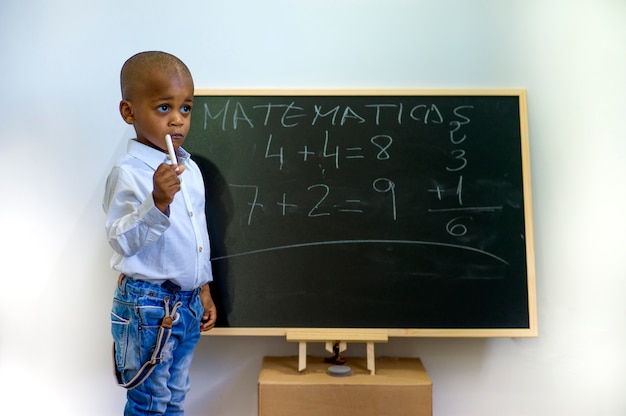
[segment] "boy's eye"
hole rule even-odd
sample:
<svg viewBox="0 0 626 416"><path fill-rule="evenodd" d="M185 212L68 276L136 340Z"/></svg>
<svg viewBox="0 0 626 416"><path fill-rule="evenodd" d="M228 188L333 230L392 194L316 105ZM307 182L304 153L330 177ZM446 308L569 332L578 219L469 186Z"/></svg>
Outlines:
<svg viewBox="0 0 626 416"><path fill-rule="evenodd" d="M169 111L169 105L165 104L161 104L163 105L159 105L157 109L158 109L159 112L165 113Z"/></svg>
<svg viewBox="0 0 626 416"><path fill-rule="evenodd" d="M186 114L190 113L192 108L191 107L190 105L185 105L181 107L181 113Z"/></svg>

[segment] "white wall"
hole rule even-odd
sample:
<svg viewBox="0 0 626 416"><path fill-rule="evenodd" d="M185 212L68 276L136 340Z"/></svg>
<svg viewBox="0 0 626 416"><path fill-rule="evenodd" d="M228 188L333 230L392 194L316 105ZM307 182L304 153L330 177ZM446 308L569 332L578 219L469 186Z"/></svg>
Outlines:
<svg viewBox="0 0 626 416"><path fill-rule="evenodd" d="M434 414L438 416L569 415L626 415L626 311L625 220L626 135L623 123L626 110L626 3L622 0L379 0L325 0L321 1L239 0L169 2L154 0L83 2L71 0L4 0L0 6L0 133L2 264L0 291L0 414L120 415L125 393L113 384L110 362L109 307L115 276L108 268L109 249L104 239L100 201L106 174L133 131L118 117L118 73L122 62L134 52L158 48L179 55L191 68L198 88L293 88L525 88L528 92L540 338L534 339L395 339L377 347L378 355L421 356L434 383ZM256 381L263 354L296 354L296 346L278 338L240 338L202 337L194 365L188 415L256 415ZM365 352L356 344L348 351L359 356Z"/></svg>

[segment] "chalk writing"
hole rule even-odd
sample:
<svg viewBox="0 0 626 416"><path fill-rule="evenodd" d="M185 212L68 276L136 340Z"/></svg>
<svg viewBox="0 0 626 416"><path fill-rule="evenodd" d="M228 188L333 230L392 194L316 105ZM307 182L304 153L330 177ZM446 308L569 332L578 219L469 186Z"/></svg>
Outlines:
<svg viewBox="0 0 626 416"><path fill-rule="evenodd" d="M393 219L395 220L397 219L396 202L395 183L387 178L377 178L373 183L373 188L378 192L387 193L388 191L391 195Z"/></svg>
<svg viewBox="0 0 626 416"><path fill-rule="evenodd" d="M294 102L284 103L267 103L248 106L236 99L232 105L232 99L227 99L221 107L211 107L208 103L204 103L203 126L206 130L212 121L218 122L222 131L273 125L274 121L282 128L290 129L299 127L303 124L313 126L347 126L353 124L371 124L377 126L388 123L391 118L398 125L409 123L432 124L444 124L448 118L450 125L455 127L450 131L451 138L459 129L463 125L469 123L469 118L464 114L465 110L474 108L473 106L463 105L454 108L451 115L444 115L436 104L417 104L410 107L406 111L404 104L374 103L364 104L358 108L350 105L339 105L330 107L314 103L307 108Z"/></svg>
<svg viewBox="0 0 626 416"><path fill-rule="evenodd" d="M505 265L509 264L506 260L486 251L469 246L429 241L409 240L379 240L374 239L370 240L342 240L322 241L302 243L279 246L265 248L230 254L225 256L214 257L213 260L220 260L263 253L297 248L328 245L367 244L388 244L411 245L436 246L445 247L477 253L493 259Z"/></svg>
<svg viewBox="0 0 626 416"><path fill-rule="evenodd" d="M303 192L296 192L296 198L300 197L301 201L296 201L286 192L282 192L279 200L274 203L278 208L278 212L281 216L285 216L293 212L297 213L299 208L308 203L308 217L317 217L330 216L334 212L357 213L364 213L367 202L360 199L344 199L339 204L337 199L341 200L341 196L337 197L341 190L333 189L328 184L316 183L305 188L312 196L303 196ZM252 225L256 208L265 208L266 203L260 202L264 199L259 185L241 184L230 184L230 187L242 190L245 194L244 200L249 207L245 215L247 225ZM392 180L385 178L376 178L371 185L375 193L388 194L390 216L393 220L397 220L396 193L395 184Z"/></svg>
<svg viewBox="0 0 626 416"><path fill-rule="evenodd" d="M447 126L445 133L453 148L449 150L450 160L442 167L445 172L456 173L456 185L452 188L441 183L441 177L433 187L424 189L427 193L434 194L438 201L445 202L447 194L455 195L458 207L428 208L429 213L445 213L464 208L464 173L471 161L464 145L471 139L466 130L471 124L475 106L466 104L454 106L451 110L441 111L439 104L426 102L407 105L402 102L398 103L366 102L361 105L341 104L332 106L316 103L300 103L293 100L277 101L252 104L238 100L228 99L216 108L204 103L203 125L205 129L216 123L222 131L271 127L265 139L263 159L269 162L274 161L277 171L284 171L289 165L290 173L294 168L293 162L298 160L302 163L316 162L322 179L328 178L328 168L338 171L343 169L342 161L366 161L370 157L377 161L393 163L394 134L383 132L361 138L352 136L352 140L358 139L359 143L347 143L341 134L341 129L349 125L400 126L408 124L417 131L416 141L420 139L419 126ZM364 214L371 200L351 197L341 198L343 190L323 182L301 187L314 196L303 197L301 191L286 188L274 203L281 217L299 213L304 207L309 218L329 217L335 213ZM398 203L396 181L387 177L374 178L371 186L374 191L388 196L390 218L395 222L398 217ZM464 237L468 231L467 224L473 220L472 216L456 216L447 220L444 225L445 232L454 237ZM298 140L296 148L292 145L294 138L283 133L306 125L323 128L317 143L309 141L315 136L308 135L307 141ZM259 202L259 185L230 185L245 190L254 190L246 216L248 226L253 224L255 210L266 205ZM484 212L490 210L484 207L476 206L469 210ZM403 210L410 211L413 206L405 206ZM253 140L250 145L257 146Z"/></svg>
<svg viewBox="0 0 626 416"><path fill-rule="evenodd" d="M400 216L433 215L428 221L441 222L442 231L452 238L467 238L472 227L481 227L485 220L483 216L503 211L503 204L465 204L465 198L475 199L480 177L466 174L472 165L471 141L481 139L472 135L473 115L483 110L474 104L461 103L450 107L427 97L381 102L365 98L342 100L336 104L317 102L315 97L286 98L272 97L269 101L230 98L203 105L202 127L206 130L225 132L238 131L238 146L241 153L250 155L250 175L245 182L234 183L229 186L240 195L238 199L248 207L241 211L243 224L253 228L262 218L275 215L285 219L295 217L332 223L347 215L371 221L374 215L396 223ZM419 183L429 180L433 185L417 189L403 178L402 165L407 163L407 150L422 149L415 154L417 167L430 159L441 161L440 169L430 170L427 178L422 178ZM255 165L259 167L275 183L270 186L256 182ZM442 159L435 153L418 153L447 147L448 158ZM317 172L318 181L306 184L301 182L313 172ZM256 151L257 147L264 149L259 159ZM428 203L430 195L438 204ZM350 130L348 137L342 132Z"/></svg>

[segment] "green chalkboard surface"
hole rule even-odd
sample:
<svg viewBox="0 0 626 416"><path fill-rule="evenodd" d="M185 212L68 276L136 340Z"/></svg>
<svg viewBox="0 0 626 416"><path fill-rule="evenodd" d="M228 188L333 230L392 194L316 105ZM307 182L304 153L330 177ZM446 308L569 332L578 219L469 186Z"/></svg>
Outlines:
<svg viewBox="0 0 626 416"><path fill-rule="evenodd" d="M218 306L219 328L383 328L402 335L536 336L534 265L525 91L521 90L451 91L210 91L196 91L190 132L184 146L203 170L207 189L207 208L215 280L211 290Z"/></svg>

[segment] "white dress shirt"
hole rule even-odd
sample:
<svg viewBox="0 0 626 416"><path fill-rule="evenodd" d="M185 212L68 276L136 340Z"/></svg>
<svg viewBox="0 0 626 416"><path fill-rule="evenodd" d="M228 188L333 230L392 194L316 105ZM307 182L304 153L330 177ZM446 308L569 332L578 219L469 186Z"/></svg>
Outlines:
<svg viewBox="0 0 626 416"><path fill-rule="evenodd" d="M167 154L131 139L128 144L127 153L114 166L107 180L103 203L103 207L107 216L105 225L108 241L115 252L111 260L111 268L133 278L159 284L169 280L178 285L184 290L193 290L213 280L210 259L210 246L205 211L205 191L203 179L199 168L184 149L179 148L178 163L185 166L185 171L180 175L181 187L170 206L169 218L156 207L152 195L154 173L159 165L167 160Z"/></svg>

